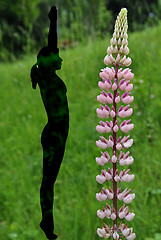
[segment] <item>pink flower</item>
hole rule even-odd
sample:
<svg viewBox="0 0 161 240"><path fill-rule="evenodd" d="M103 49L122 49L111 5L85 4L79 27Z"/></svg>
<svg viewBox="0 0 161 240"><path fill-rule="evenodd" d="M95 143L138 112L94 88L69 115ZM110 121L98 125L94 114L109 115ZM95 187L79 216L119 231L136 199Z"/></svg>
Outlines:
<svg viewBox="0 0 161 240"><path fill-rule="evenodd" d="M97 211L97 216L102 219L105 217L105 212L100 210Z"/></svg>
<svg viewBox="0 0 161 240"><path fill-rule="evenodd" d="M108 153L108 152L103 153L102 151L101 154L103 156L99 157L96 157L96 161L99 165L103 166L109 162L110 161L110 157Z"/></svg>
<svg viewBox="0 0 161 240"><path fill-rule="evenodd" d="M120 125L120 130L125 133L126 133L133 129L134 128L134 124L130 124L128 123L132 120L125 121L125 119Z"/></svg>
<svg viewBox="0 0 161 240"><path fill-rule="evenodd" d="M119 234L116 232L113 233L113 237L115 240L119 240Z"/></svg>
<svg viewBox="0 0 161 240"><path fill-rule="evenodd" d="M110 217L111 217L112 220L115 220L116 218L116 214L114 213L112 213Z"/></svg>
<svg viewBox="0 0 161 240"><path fill-rule="evenodd" d="M123 198L124 203L128 204L132 202L132 201L135 197L135 194L129 194L129 195Z"/></svg>
<svg viewBox="0 0 161 240"><path fill-rule="evenodd" d="M112 189L109 187L109 189L103 189L107 194L108 195L107 198L109 199L113 199L114 194L113 193Z"/></svg>
<svg viewBox="0 0 161 240"><path fill-rule="evenodd" d="M136 237L135 233L133 233L131 234L125 238L128 240L134 240Z"/></svg>
<svg viewBox="0 0 161 240"><path fill-rule="evenodd" d="M102 140L97 140L99 141L96 141L96 145L101 148L103 149L107 148L107 144L101 141Z"/></svg>
<svg viewBox="0 0 161 240"><path fill-rule="evenodd" d="M131 156L125 159L126 165L129 165L133 163L134 161L133 157Z"/></svg>
<svg viewBox="0 0 161 240"><path fill-rule="evenodd" d="M96 199L100 201L105 201L107 198L107 194L103 193L96 193Z"/></svg>
<svg viewBox="0 0 161 240"><path fill-rule="evenodd" d="M123 77L125 80L129 80L133 79L134 75L135 74L131 73L131 69L127 68L122 71L123 75Z"/></svg>
<svg viewBox="0 0 161 240"><path fill-rule="evenodd" d="M96 177L96 181L101 184L102 184L106 181L106 177L102 175L97 175Z"/></svg>
<svg viewBox="0 0 161 240"><path fill-rule="evenodd" d="M132 221L135 215L134 213L128 213L125 217L126 220L128 221Z"/></svg>
<svg viewBox="0 0 161 240"><path fill-rule="evenodd" d="M120 102L120 96L119 96L115 98L115 102L118 103Z"/></svg>
<svg viewBox="0 0 161 240"><path fill-rule="evenodd" d="M120 63L121 63L125 66L127 66L131 65L131 61L132 62L131 58L128 57L126 60L121 62L121 60Z"/></svg>
<svg viewBox="0 0 161 240"><path fill-rule="evenodd" d="M117 174L114 178L115 181L118 182L120 181L120 178Z"/></svg>
<svg viewBox="0 0 161 240"><path fill-rule="evenodd" d="M119 143L116 144L116 149L120 151L122 149L122 145Z"/></svg>
<svg viewBox="0 0 161 240"><path fill-rule="evenodd" d="M112 86L112 90L115 91L117 88L117 79L118 78L114 79L114 82Z"/></svg>
<svg viewBox="0 0 161 240"><path fill-rule="evenodd" d="M110 173L106 172L105 175L107 181L111 180L112 179L112 175Z"/></svg>
<svg viewBox="0 0 161 240"><path fill-rule="evenodd" d="M111 110L110 115L110 116L114 118L116 114L115 111Z"/></svg>
<svg viewBox="0 0 161 240"><path fill-rule="evenodd" d="M124 107L122 106L120 107L118 111L118 114L120 118L128 117L133 113L133 109L128 107L130 107L130 105L128 105Z"/></svg>
<svg viewBox="0 0 161 240"><path fill-rule="evenodd" d="M111 208L107 202L106 204L107 210L106 208L105 213L106 217L108 217L108 219L111 215Z"/></svg>
<svg viewBox="0 0 161 240"><path fill-rule="evenodd" d="M125 213L123 211L119 213L119 218L122 219L125 217Z"/></svg>
<svg viewBox="0 0 161 240"><path fill-rule="evenodd" d="M98 117L103 118L108 118L109 117L110 109L107 105L103 106L101 105L100 104L101 108L102 109L98 108L96 110Z"/></svg>
<svg viewBox="0 0 161 240"><path fill-rule="evenodd" d="M128 228L124 228L126 229L122 230L122 233L125 237L129 235L130 231L130 229Z"/></svg>
<svg viewBox="0 0 161 240"><path fill-rule="evenodd" d="M113 103L113 96L109 91L107 98L107 103L109 104Z"/></svg>
<svg viewBox="0 0 161 240"><path fill-rule="evenodd" d="M111 68L105 67L107 68L101 69L102 72L98 75L102 78L106 78L105 79L109 78L111 81L113 79L115 75L115 71L113 67Z"/></svg>
<svg viewBox="0 0 161 240"><path fill-rule="evenodd" d="M104 59L104 63L107 65L111 65L113 62L111 60L110 56L107 55Z"/></svg>
<svg viewBox="0 0 161 240"><path fill-rule="evenodd" d="M122 144L124 148L128 148L132 146L133 142L133 139L129 139L129 140L125 142Z"/></svg>
<svg viewBox="0 0 161 240"><path fill-rule="evenodd" d="M134 160L132 156L127 157L129 156L125 157L125 153L123 156L123 157L120 158L119 156L119 162L121 166L128 165L132 164Z"/></svg>
<svg viewBox="0 0 161 240"><path fill-rule="evenodd" d="M106 229L103 229L97 228L97 233L99 237L103 237L107 235L106 231L104 230ZM110 236L110 235L109 234L109 236Z"/></svg>
<svg viewBox="0 0 161 240"><path fill-rule="evenodd" d="M119 85L119 89L123 91L124 90L126 89L126 82L123 78L121 81L120 79Z"/></svg>
<svg viewBox="0 0 161 240"><path fill-rule="evenodd" d="M126 92L122 94L121 99L123 103L127 104L131 103L134 99L134 97L129 95L131 94L127 92Z"/></svg>
<svg viewBox="0 0 161 240"><path fill-rule="evenodd" d="M117 161L117 156L113 155L111 160L112 160L113 163L116 163Z"/></svg>
<svg viewBox="0 0 161 240"><path fill-rule="evenodd" d="M105 104L107 103L107 98L108 94L104 91L102 91L100 95L97 96L97 100L102 103Z"/></svg>
<svg viewBox="0 0 161 240"><path fill-rule="evenodd" d="M130 92L133 88L133 84L128 84L130 83L126 84L125 91Z"/></svg>
<svg viewBox="0 0 161 240"><path fill-rule="evenodd" d="M105 79L103 77L103 82L101 81L99 81L98 86L103 90L109 91L112 85L111 80L109 78Z"/></svg>

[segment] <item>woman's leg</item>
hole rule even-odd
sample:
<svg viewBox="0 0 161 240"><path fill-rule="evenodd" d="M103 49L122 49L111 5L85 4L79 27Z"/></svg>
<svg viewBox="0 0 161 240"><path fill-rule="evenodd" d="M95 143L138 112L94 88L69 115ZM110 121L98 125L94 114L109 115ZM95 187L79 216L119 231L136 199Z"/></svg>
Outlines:
<svg viewBox="0 0 161 240"><path fill-rule="evenodd" d="M54 229L53 210L54 187L55 182L58 174L63 157L64 153L65 145L65 143L63 147L49 147L48 145L46 149L44 145L43 148L43 177L40 190L40 201L42 213L42 220L40 224L40 226L46 235L47 239L54 239L54 235L53 233ZM56 236L55 234L55 238L56 240Z"/></svg>

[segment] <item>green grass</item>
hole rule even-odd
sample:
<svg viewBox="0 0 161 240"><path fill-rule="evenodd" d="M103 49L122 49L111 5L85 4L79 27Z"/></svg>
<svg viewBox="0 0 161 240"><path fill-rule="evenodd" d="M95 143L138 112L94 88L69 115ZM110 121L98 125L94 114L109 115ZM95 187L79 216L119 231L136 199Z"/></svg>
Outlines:
<svg viewBox="0 0 161 240"><path fill-rule="evenodd" d="M94 240L99 239L96 233L96 228L101 226L103 221L96 216L96 212L103 204L98 202L95 197L96 192L100 191L101 186L96 183L95 176L100 173L102 167L98 166L95 161L95 157L100 156L100 152L94 143L100 137L95 128L99 121L95 111L99 104L95 98L100 92L98 85L100 69L104 67L103 59L106 54L106 49L109 45L109 39L103 40L91 41L85 45L59 53L64 60L62 70L57 72L66 83L70 114L70 129L64 158L55 187L55 231L59 236L58 240ZM10 64L0 64L0 82L1 86L0 105L0 179L0 239L5 240L30 240L45 239L44 233L38 227L41 217L39 198L39 192L42 174L42 149L40 143L40 134L46 122L46 115L38 89L34 91L31 87L29 74L31 67L36 62L36 56L25 56L23 60ZM145 31L129 34L129 41L130 55L133 61L131 67L135 75L133 82L135 86L133 92L135 99L133 104L134 112L132 117L135 127L131 134L134 139L134 145L130 150L135 159L134 163L131 167L131 172L135 174L135 180L129 184L120 184L122 190L126 186L130 187L136 194L136 198L130 205L130 209L135 212L136 216L129 226L133 226L138 240L153 239L155 234L160 232L161 210L161 162L160 158L161 144L161 50L161 25ZM107 219L107 223L112 222Z"/></svg>

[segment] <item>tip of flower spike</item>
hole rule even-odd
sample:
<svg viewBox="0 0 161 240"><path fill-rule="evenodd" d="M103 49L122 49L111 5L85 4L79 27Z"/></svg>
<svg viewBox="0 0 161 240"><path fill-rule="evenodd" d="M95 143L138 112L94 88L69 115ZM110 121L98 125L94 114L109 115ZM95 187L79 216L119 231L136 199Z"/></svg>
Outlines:
<svg viewBox="0 0 161 240"><path fill-rule="evenodd" d="M128 15L127 14L127 9L126 8L122 8L120 12L120 16Z"/></svg>
<svg viewBox="0 0 161 240"><path fill-rule="evenodd" d="M128 27L127 18L127 9L123 7L117 17L115 24L113 36L110 42L111 44L111 46L107 48L107 55L104 60L105 64L107 65L111 65L111 64L115 65L118 64L124 66L129 66L131 63L131 59L125 57L127 56L129 52L128 43L128 38L127 31Z"/></svg>

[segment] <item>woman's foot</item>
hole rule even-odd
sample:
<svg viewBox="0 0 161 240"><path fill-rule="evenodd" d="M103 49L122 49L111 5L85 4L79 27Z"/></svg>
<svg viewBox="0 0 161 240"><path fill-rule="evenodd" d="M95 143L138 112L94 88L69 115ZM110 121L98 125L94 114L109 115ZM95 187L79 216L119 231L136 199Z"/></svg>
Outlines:
<svg viewBox="0 0 161 240"><path fill-rule="evenodd" d="M57 235L53 233L53 229L54 229L53 225L50 224L52 223L42 220L40 223L40 227L43 231L45 234L47 238L47 239L52 240L57 239L58 236Z"/></svg>

